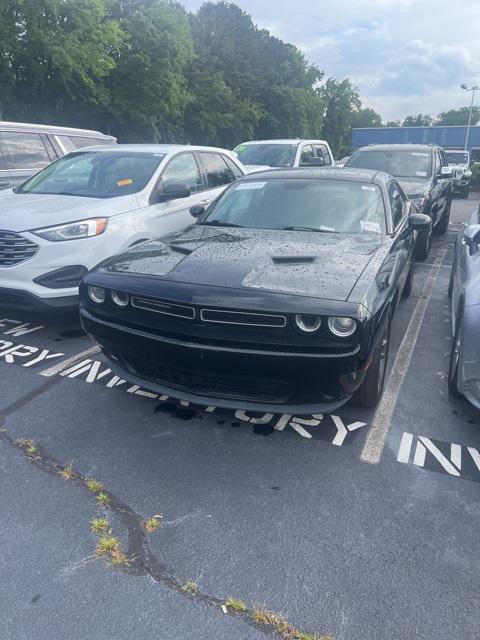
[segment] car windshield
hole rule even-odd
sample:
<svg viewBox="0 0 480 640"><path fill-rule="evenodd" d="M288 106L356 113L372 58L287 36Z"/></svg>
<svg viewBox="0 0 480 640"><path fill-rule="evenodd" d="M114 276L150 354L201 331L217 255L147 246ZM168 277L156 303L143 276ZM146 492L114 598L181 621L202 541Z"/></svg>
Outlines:
<svg viewBox="0 0 480 640"><path fill-rule="evenodd" d="M90 151L72 153L50 165L15 190L19 193L27 193L65 195L98 198L110 198L135 193L143 189L151 178L165 155L161 153L117 152L102 152Z"/></svg>
<svg viewBox="0 0 480 640"><path fill-rule="evenodd" d="M455 152L449 151L451 152L446 152L447 162L450 164L468 164L469 160L468 153L461 151L453 151Z"/></svg>
<svg viewBox="0 0 480 640"><path fill-rule="evenodd" d="M395 150L364 150L355 152L347 164L348 167L353 167L383 171L399 178L426 178L431 176L431 155L430 151Z"/></svg>
<svg viewBox="0 0 480 640"><path fill-rule="evenodd" d="M293 167L298 144L257 144L239 145L235 150L241 162L245 165L263 165L273 167Z"/></svg>
<svg viewBox="0 0 480 640"><path fill-rule="evenodd" d="M240 182L230 187L217 202L200 224L265 229L299 230L315 232L358 234L362 233L379 234L384 230L385 212L382 195L378 186L340 180L296 179L272 179Z"/></svg>

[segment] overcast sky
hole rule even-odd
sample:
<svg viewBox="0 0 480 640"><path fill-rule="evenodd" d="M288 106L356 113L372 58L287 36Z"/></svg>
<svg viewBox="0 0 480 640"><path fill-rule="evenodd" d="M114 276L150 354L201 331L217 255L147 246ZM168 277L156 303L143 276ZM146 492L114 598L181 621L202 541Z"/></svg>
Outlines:
<svg viewBox="0 0 480 640"><path fill-rule="evenodd" d="M465 106L471 97L459 88L460 83L480 83L480 0L238 0L234 2L248 12L259 26L267 28L276 36L295 45L328 76L339 78L350 77L359 90L364 104L375 108L385 120L400 119L409 114L426 113L433 115L449 109ZM187 9L196 9L202 4L202 0L182 0Z"/></svg>

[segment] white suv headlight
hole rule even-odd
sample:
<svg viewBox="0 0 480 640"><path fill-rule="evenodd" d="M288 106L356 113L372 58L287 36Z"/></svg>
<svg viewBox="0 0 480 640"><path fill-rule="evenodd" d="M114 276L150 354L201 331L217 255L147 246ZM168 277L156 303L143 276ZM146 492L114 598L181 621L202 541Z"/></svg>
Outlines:
<svg viewBox="0 0 480 640"><path fill-rule="evenodd" d="M85 220L54 227L33 230L32 233L53 242L73 240L97 236L103 233L106 228L108 219L104 218L94 218L96 219Z"/></svg>

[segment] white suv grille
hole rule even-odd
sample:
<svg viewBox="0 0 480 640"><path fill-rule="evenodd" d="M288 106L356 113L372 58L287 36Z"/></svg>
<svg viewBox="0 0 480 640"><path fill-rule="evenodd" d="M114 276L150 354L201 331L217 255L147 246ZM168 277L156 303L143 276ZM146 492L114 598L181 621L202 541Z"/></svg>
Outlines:
<svg viewBox="0 0 480 640"><path fill-rule="evenodd" d="M13 266L31 258L38 252L38 246L26 238L14 232L4 231L0 230L0 267L4 267Z"/></svg>

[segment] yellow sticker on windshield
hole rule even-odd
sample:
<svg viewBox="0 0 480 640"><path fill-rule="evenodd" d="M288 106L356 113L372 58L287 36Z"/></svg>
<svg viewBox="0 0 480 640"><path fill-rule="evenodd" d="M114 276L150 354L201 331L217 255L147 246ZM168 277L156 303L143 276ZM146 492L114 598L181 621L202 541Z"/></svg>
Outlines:
<svg viewBox="0 0 480 640"><path fill-rule="evenodd" d="M120 180L117 181L117 186L121 187L133 184L133 180L129 178L128 179L124 179Z"/></svg>

